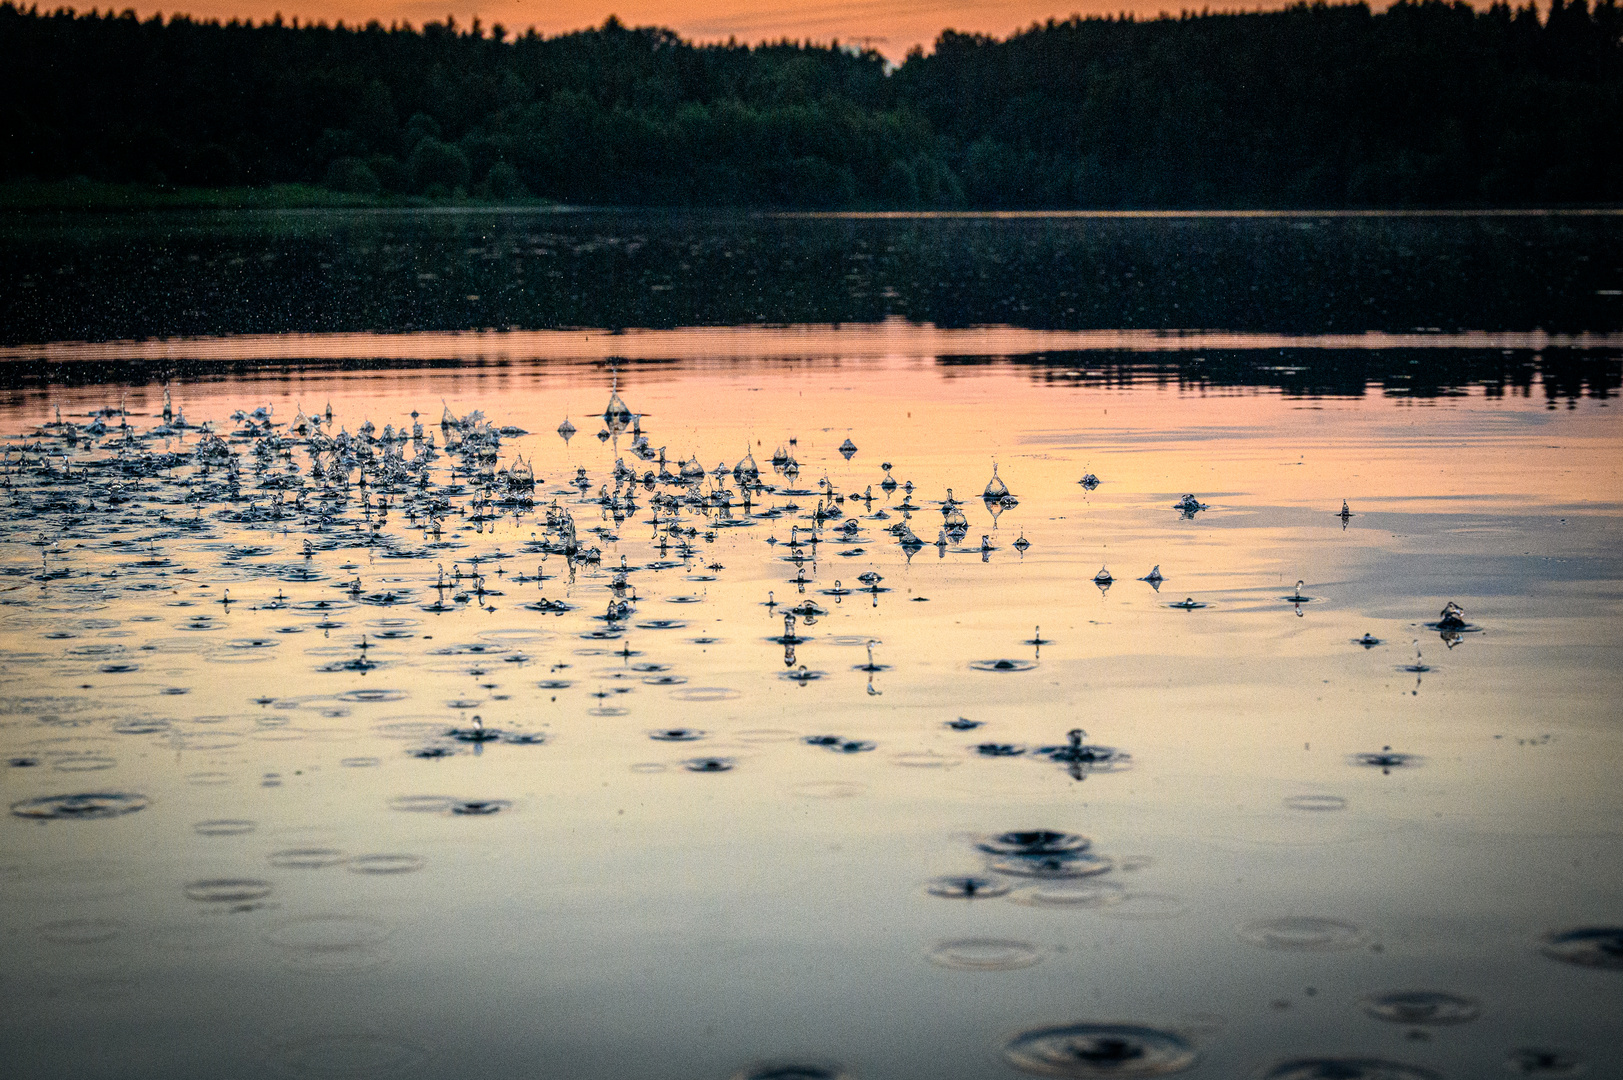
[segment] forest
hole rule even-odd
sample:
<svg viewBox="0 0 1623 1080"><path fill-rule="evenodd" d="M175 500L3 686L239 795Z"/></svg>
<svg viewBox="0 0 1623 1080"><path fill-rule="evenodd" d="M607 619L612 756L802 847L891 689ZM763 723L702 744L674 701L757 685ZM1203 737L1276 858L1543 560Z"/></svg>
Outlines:
<svg viewBox="0 0 1623 1080"><path fill-rule="evenodd" d="M570 204L815 209L1306 208L1519 206L1623 203L1623 12L1614 1L1557 0L1547 9L1406 0L1378 13L1365 4L1303 4L1271 12L1051 20L1002 39L947 31L896 66L874 51L837 43L694 44L665 29L628 27L613 18L592 29L550 37L478 24L378 25L221 22L0 5L0 187L84 181L159 189L257 189L299 183L376 201L556 201Z"/></svg>

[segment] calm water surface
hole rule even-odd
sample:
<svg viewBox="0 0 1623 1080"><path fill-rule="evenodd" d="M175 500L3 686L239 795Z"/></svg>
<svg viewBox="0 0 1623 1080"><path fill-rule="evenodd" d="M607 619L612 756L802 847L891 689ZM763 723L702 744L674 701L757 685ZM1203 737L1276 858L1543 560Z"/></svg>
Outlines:
<svg viewBox="0 0 1623 1080"><path fill-rule="evenodd" d="M1314 342L1278 325L1176 351L1133 337L1045 339L887 324L587 341L476 335L280 338L14 349L0 420L7 439L0 575L0 831L0 1060L9 1076L445 1077L1017 1076L1456 1077L1623 1072L1623 794L1618 789L1622 574L1617 344L1532 338ZM598 431L614 384L672 473L694 457L708 475L685 485ZM404 473L356 432L410 431L416 408L438 456ZM519 457L534 467L533 507L504 484ZM527 434L440 426L443 408ZM164 426L162 366L190 428ZM562 515L600 562L566 555ZM939 547L949 488L966 520ZM748 453L761 469L754 487L729 471ZM1449 601L1463 608L1464 628L1433 626ZM1014 502L982 499L995 470ZM318 437L294 427L332 407Z"/></svg>

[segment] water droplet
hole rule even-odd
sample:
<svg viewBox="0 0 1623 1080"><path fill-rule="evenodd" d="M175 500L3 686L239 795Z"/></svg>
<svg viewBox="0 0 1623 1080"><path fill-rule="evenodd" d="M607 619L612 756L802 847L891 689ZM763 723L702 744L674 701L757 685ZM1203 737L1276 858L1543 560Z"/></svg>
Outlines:
<svg viewBox="0 0 1623 1080"><path fill-rule="evenodd" d="M136 812L147 807L150 801L143 795L124 793L88 793L80 794L45 796L13 803L10 809L14 816L44 820L74 820L112 818Z"/></svg>
<svg viewBox="0 0 1623 1080"><path fill-rule="evenodd" d="M992 971L1011 970L1033 966L1041 960L1041 953L1032 945L1019 941L984 938L969 938L942 942L926 954L929 962L941 967L962 970L983 970Z"/></svg>
<svg viewBox="0 0 1623 1080"><path fill-rule="evenodd" d="M1405 1025L1445 1025L1461 1023L1476 1019L1480 1012L1479 1003L1471 999L1445 993L1425 991L1409 991L1373 995L1364 999L1361 1004L1367 1014L1377 1019Z"/></svg>
<svg viewBox="0 0 1623 1080"><path fill-rule="evenodd" d="M1079 1024L1031 1030L1013 1038L1005 1048L1005 1060L1021 1071L1045 1076L1068 1077L1124 1076L1129 1077L1159 1076L1183 1071L1196 1063L1199 1054L1182 1038L1169 1032L1135 1025L1099 1024Z"/></svg>
<svg viewBox="0 0 1623 1080"><path fill-rule="evenodd" d="M1365 936L1359 928L1349 923L1318 917L1284 917L1252 922L1242 927L1238 933L1241 940L1264 948L1291 951L1339 951L1357 947L1364 942Z"/></svg>

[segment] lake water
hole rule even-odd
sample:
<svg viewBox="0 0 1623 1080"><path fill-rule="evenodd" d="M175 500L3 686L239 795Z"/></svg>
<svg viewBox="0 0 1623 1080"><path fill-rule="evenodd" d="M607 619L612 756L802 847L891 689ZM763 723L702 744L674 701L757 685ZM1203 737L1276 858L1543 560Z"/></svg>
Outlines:
<svg viewBox="0 0 1623 1080"><path fill-rule="evenodd" d="M8 225L0 432L6 434L0 538L0 942L0 1066L16 1077L1091 1077L1450 1078L1623 1073L1622 592L1618 218L720 219L597 215L350 217ZM1144 306L1113 305L1131 286L1077 284L1077 266L1167 265L1197 256L1266 285L1252 308L1209 282L1161 277ZM609 235L639 237L670 290L629 289ZM579 308L519 280L565 251ZM457 317L445 297L465 296L507 295L490 317ZM1313 307L1302 292L1329 282L1368 294ZM890 246L858 288L843 266ZM400 276L431 250L450 267ZM982 280L951 318L945 294Z"/></svg>

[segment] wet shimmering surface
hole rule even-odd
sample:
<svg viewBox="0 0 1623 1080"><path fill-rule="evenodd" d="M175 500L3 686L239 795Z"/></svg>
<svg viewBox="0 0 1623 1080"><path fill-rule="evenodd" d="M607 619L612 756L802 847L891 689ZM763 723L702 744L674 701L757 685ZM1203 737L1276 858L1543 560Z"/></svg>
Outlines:
<svg viewBox="0 0 1623 1080"><path fill-rule="evenodd" d="M1585 396L1545 386L1560 351L1506 357L1529 370L1527 393L1466 379L1434 398L1386 390L1326 397L1090 368L1088 354L937 360L918 334L841 359L838 330L818 328L816 354L789 359L805 332L742 331L725 361L683 356L620 365L618 392L670 465L727 466L725 511L712 475L685 486L598 433L614 375L594 356L478 367L252 369L170 384L175 407L225 438L224 451L202 472L196 427L159 436L162 386L18 382L0 410L7 441L0 577L0 923L9 959L0 978L0 1059L14 1076L529 1076L592 1077L1140 1075L1465 1077L1623 1071L1618 929L1623 923L1623 732L1618 727L1623 440L1607 385L1618 365L1590 349ZM290 426L331 403L336 430L410 430L415 407L438 449L427 469L397 471L374 442L365 486ZM440 401L530 432L487 441L487 459L448 455ZM1452 362L1448 348L1381 351L1381 369ZM519 455L534 468L533 506L501 480ZM761 470L747 506L731 469L748 451ZM937 545L949 487L968 528ZM276 445L231 413L267 406ZM565 554L563 512L595 563ZM1014 502L983 502L994 463ZM799 461L797 477L770 465L779 445ZM1468 625L1430 626L1453 600ZM89 412L114 408L87 450ZM640 479L615 483L616 456Z"/></svg>

